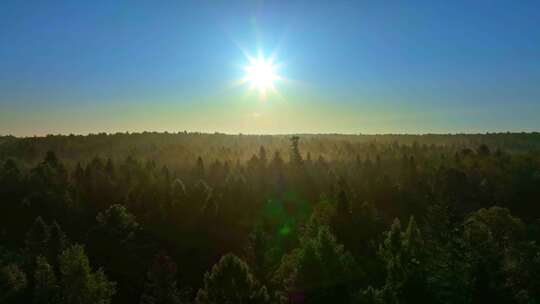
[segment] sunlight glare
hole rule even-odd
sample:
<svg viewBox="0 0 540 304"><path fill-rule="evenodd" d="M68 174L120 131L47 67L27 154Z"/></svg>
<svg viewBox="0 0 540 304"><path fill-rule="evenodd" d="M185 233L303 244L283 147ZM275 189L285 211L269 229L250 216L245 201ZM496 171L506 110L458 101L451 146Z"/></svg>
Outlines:
<svg viewBox="0 0 540 304"><path fill-rule="evenodd" d="M249 65L244 68L246 74L242 82L246 82L250 84L250 89L254 89L258 91L262 98L266 97L268 91L275 91L274 82L281 79L276 73L276 66L271 59L267 59L261 56L257 58L249 58Z"/></svg>

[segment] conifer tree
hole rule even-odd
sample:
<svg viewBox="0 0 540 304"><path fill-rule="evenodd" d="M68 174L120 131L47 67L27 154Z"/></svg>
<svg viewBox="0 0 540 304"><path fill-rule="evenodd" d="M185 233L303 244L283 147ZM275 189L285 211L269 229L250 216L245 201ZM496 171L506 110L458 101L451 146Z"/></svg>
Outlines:
<svg viewBox="0 0 540 304"><path fill-rule="evenodd" d="M27 288L28 282L26 275L17 264L12 263L4 266L0 267L0 303L25 303L25 295L24 293Z"/></svg>
<svg viewBox="0 0 540 304"><path fill-rule="evenodd" d="M265 286L261 287L251 273L247 264L235 255L227 254L221 258L219 262L213 266L211 272L207 272L204 277L204 286L199 291L195 300L199 304L239 303L251 303L255 304L264 303L269 303L270 299Z"/></svg>
<svg viewBox="0 0 540 304"><path fill-rule="evenodd" d="M116 283L109 281L101 268L94 273L90 266L88 258L84 252L84 248L80 245L73 245L65 250L60 257L60 266L62 290L62 299L65 304L107 304L111 303L111 298L116 292Z"/></svg>
<svg viewBox="0 0 540 304"><path fill-rule="evenodd" d="M164 254L158 254L155 258L147 273L147 280L144 287L144 291L141 297L140 304L181 304L180 294L177 287L176 282L177 267L170 257Z"/></svg>
<svg viewBox="0 0 540 304"><path fill-rule="evenodd" d="M60 255L66 248L68 244L68 240L66 235L59 225L55 220L50 226L49 230L50 234L48 242L48 259L53 265L57 264L58 259Z"/></svg>
<svg viewBox="0 0 540 304"><path fill-rule="evenodd" d="M60 288L59 288L57 280L53 267L48 263L46 258L39 256L41 257L37 257L35 270L34 273L34 288L33 303L38 304L54 304L60 302L59 294Z"/></svg>
<svg viewBox="0 0 540 304"><path fill-rule="evenodd" d="M45 222L41 217L37 217L27 234L25 244L26 242L26 251L33 259L38 256L48 256L48 244L50 237L50 232L49 228Z"/></svg>

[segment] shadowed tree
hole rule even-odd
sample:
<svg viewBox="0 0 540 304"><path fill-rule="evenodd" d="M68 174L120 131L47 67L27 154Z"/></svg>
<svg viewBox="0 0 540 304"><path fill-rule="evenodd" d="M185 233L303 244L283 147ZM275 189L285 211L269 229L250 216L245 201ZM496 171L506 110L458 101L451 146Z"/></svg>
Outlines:
<svg viewBox="0 0 540 304"><path fill-rule="evenodd" d="M124 205L116 204L110 207L105 211L98 214L96 218L98 224L96 229L105 235L115 241L124 242L133 238L139 226L135 218L135 216L130 213Z"/></svg>
<svg viewBox="0 0 540 304"><path fill-rule="evenodd" d="M302 246L284 258L278 272L279 279L290 302L295 303L328 303L334 301L338 303L346 303L350 301L349 292L354 286L355 275L359 275L353 258L349 253L344 251L343 246L338 244L333 236L327 227L323 226L319 228L315 237L304 240Z"/></svg>
<svg viewBox="0 0 540 304"><path fill-rule="evenodd" d="M344 179L340 178L337 185L338 191L336 200L337 200L334 214L331 220L331 226L335 234L338 241L343 244L349 248L353 248L352 239L352 235L350 231L352 223L352 219L351 208L347 193L348 188Z"/></svg>
<svg viewBox="0 0 540 304"><path fill-rule="evenodd" d="M205 175L205 168L203 160L201 156L200 155L197 159L196 164L193 170L194 178L199 179L204 179Z"/></svg>
<svg viewBox="0 0 540 304"><path fill-rule="evenodd" d="M227 254L221 258L219 262L213 266L212 271L205 274L204 279L204 286L199 291L196 298L197 304L247 304L270 303L270 299L265 286L261 287L251 273L247 264L236 256L231 254Z"/></svg>
<svg viewBox="0 0 540 304"><path fill-rule="evenodd" d="M93 272L90 266L89 261L81 245L73 245L64 251L60 257L60 266L62 289L62 299L64 304L107 304L111 303L111 298L116 292L116 283L109 281L105 275L103 269Z"/></svg>
<svg viewBox="0 0 540 304"><path fill-rule="evenodd" d="M41 217L37 217L27 234L25 244L26 242L26 250L29 255L34 259L38 256L48 256L49 249L48 244L50 237L50 232L49 228L45 222Z"/></svg>
<svg viewBox="0 0 540 304"><path fill-rule="evenodd" d="M264 169L266 166L268 161L267 156L267 154L265 148L262 146L260 146L258 156L259 161L260 169Z"/></svg>
<svg viewBox="0 0 540 304"><path fill-rule="evenodd" d="M50 234L48 242L48 259L53 265L57 265L59 256L65 250L68 245L68 240L66 235L55 220L49 228L49 234Z"/></svg>
<svg viewBox="0 0 540 304"><path fill-rule="evenodd" d="M47 262L46 258L42 257L38 257L36 261L36 265L34 273L34 292L33 303L38 304L50 304L61 303L59 296L60 287L59 287L53 267Z"/></svg>
<svg viewBox="0 0 540 304"><path fill-rule="evenodd" d="M269 272L269 261L268 257L270 249L268 243L269 239L261 226L256 226L255 228L249 236L247 250L247 260L257 280L264 282L266 281L266 276Z"/></svg>
<svg viewBox="0 0 540 304"><path fill-rule="evenodd" d="M298 136L294 136L290 138L291 144L291 150L290 161L293 165L297 165L297 166L301 165L303 161L300 152L299 147L299 143L300 137Z"/></svg>
<svg viewBox="0 0 540 304"><path fill-rule="evenodd" d="M472 264L475 277L474 301L489 299L493 303L503 303L515 301L530 293L527 280L529 269L532 261L524 263L522 261L524 257L517 248L523 248L522 240L525 232L525 226L521 220L511 215L507 208L492 207L488 209L481 209L471 214L465 222L464 238L471 251Z"/></svg>
<svg viewBox="0 0 540 304"><path fill-rule="evenodd" d="M141 297L140 304L181 304L180 294L177 287L176 283L177 265L172 261L170 257L162 253L157 255L154 260L147 273L147 279L145 284L144 291Z"/></svg>
<svg viewBox="0 0 540 304"><path fill-rule="evenodd" d="M425 269L426 257L425 252L424 243L419 230L413 217L411 217L406 230L402 232L400 221L396 219L387 233L385 239L379 248L379 256L386 265L387 278L384 287L376 293L385 298L397 300L389 303L432 303L429 292L427 288L427 275Z"/></svg>
<svg viewBox="0 0 540 304"><path fill-rule="evenodd" d="M18 265L14 264L9 264L0 268L0 303L27 303L24 292L27 287L27 278L25 273L20 269Z"/></svg>

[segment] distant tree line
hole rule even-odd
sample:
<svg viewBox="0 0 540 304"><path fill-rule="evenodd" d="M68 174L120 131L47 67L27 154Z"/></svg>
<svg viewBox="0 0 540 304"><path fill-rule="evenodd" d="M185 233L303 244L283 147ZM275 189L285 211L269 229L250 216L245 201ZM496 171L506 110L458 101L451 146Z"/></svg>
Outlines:
<svg viewBox="0 0 540 304"><path fill-rule="evenodd" d="M178 133L127 134L30 138L0 137L0 303L144 303L538 303L540 299L540 138L537 133L472 135L379 136L327 135L266 136Z"/></svg>

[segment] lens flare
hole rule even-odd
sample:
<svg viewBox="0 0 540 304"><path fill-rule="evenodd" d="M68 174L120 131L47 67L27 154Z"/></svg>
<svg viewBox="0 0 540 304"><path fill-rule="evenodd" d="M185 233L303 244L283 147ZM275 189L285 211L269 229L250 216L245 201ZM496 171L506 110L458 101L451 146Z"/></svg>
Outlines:
<svg viewBox="0 0 540 304"><path fill-rule="evenodd" d="M276 92L275 86L275 82L282 79L277 73L277 65L273 62L272 58L265 58L260 55L259 57L255 58L248 57L249 63L248 65L244 67L245 75L243 79L242 78L242 83L248 83L251 90L257 90L262 98L266 98L269 91Z"/></svg>

